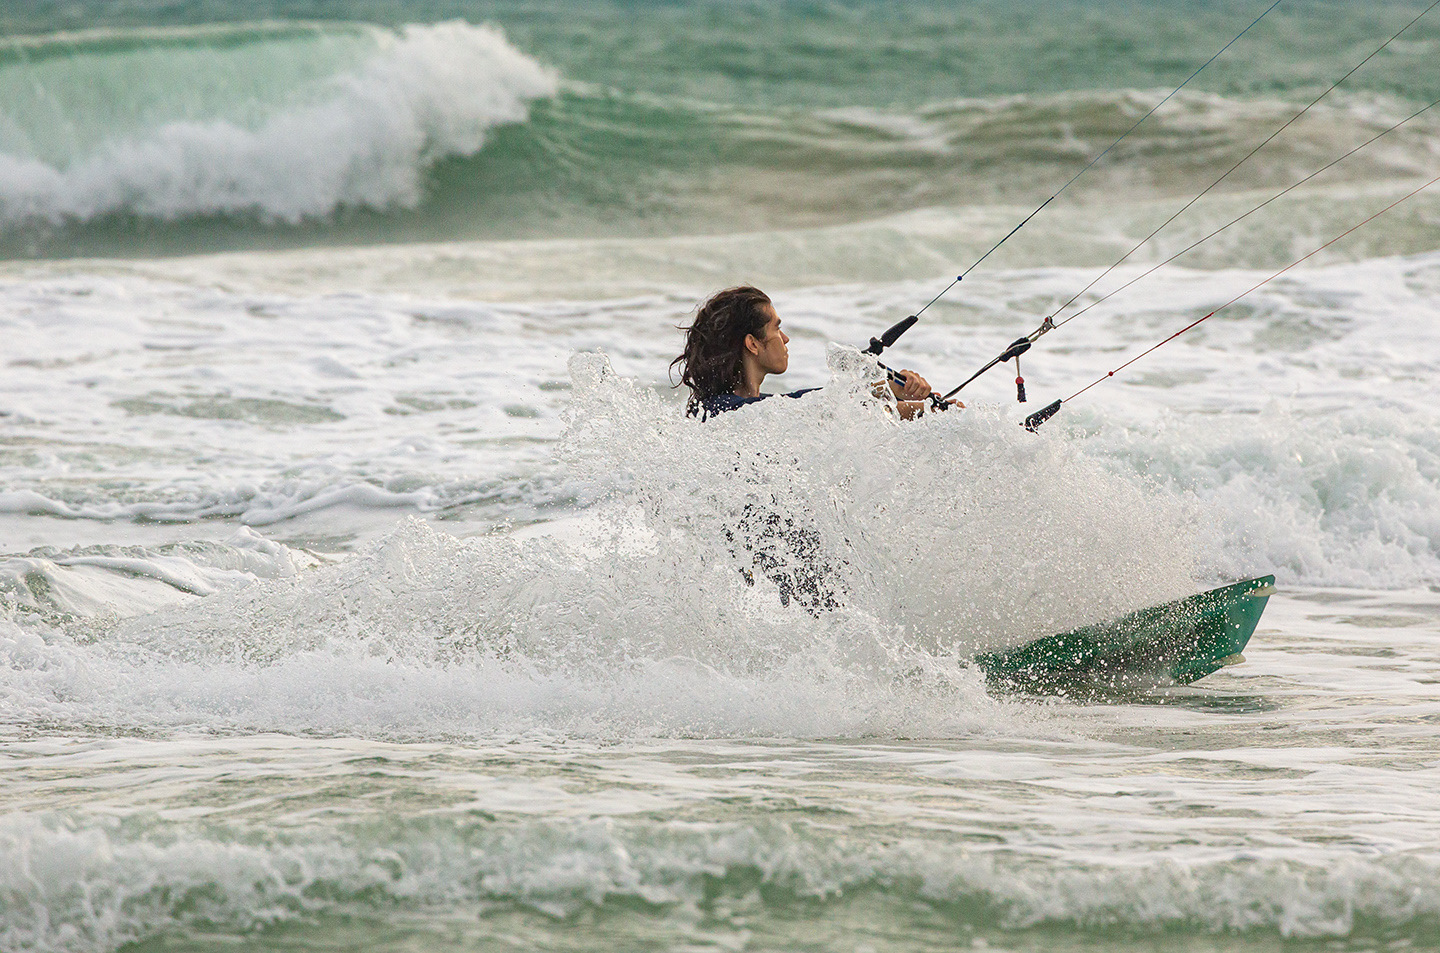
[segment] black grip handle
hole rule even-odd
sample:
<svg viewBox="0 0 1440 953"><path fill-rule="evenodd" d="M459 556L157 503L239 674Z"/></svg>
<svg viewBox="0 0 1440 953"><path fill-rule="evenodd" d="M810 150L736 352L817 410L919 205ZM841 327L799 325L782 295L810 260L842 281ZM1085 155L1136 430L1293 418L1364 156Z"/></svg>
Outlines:
<svg viewBox="0 0 1440 953"><path fill-rule="evenodd" d="M878 355L886 348L893 345L896 341L918 321L918 316L911 315L896 324L883 333L879 338L871 338L869 346L862 352L874 355Z"/></svg>
<svg viewBox="0 0 1440 953"><path fill-rule="evenodd" d="M1024 428L1034 433L1040 425L1054 415L1060 409L1062 401L1056 399L1053 403L1030 415L1024 420Z"/></svg>

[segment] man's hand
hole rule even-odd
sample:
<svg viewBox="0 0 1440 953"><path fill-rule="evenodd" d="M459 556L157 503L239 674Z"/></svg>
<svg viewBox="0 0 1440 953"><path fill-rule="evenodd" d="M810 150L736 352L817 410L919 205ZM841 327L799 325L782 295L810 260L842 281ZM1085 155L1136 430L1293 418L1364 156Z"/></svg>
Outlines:
<svg viewBox="0 0 1440 953"><path fill-rule="evenodd" d="M897 380L892 378L890 382L891 389L897 398L901 400L914 401L923 400L929 397L932 392L931 387L925 379L915 371L910 369L903 369L897 373L905 378L903 385Z"/></svg>

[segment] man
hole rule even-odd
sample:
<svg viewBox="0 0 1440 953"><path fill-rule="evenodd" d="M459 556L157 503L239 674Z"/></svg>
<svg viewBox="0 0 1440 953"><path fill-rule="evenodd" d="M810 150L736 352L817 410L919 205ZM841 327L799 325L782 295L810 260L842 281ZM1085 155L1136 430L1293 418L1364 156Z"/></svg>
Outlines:
<svg viewBox="0 0 1440 953"><path fill-rule="evenodd" d="M686 413L706 419L766 398L759 388L769 374L783 374L788 368L788 337L781 328L781 321L769 297L754 287L742 286L718 292L701 306L692 325L687 328L684 351L670 366L681 366L681 382L691 390ZM758 498L745 504L725 533L731 552L745 564L740 573L753 586L757 571L775 583L782 605L795 603L814 616L845 604L837 568L844 561L827 552L821 534L804 514L778 511ZM904 370L905 383L889 382L901 416L907 419L922 413L932 389L914 370ZM797 391L782 396L797 397L809 391Z"/></svg>
<svg viewBox="0 0 1440 953"><path fill-rule="evenodd" d="M766 375L784 373L788 367L788 337L781 329L781 320L768 295L749 285L719 291L701 306L693 323L686 329L684 352L672 362L671 367L681 366L681 382L691 390L686 413L704 419L771 396L759 392ZM906 369L900 372L905 382L889 381L901 417L907 420L922 413L932 388L916 371ZM810 391L804 390L782 395L795 398Z"/></svg>

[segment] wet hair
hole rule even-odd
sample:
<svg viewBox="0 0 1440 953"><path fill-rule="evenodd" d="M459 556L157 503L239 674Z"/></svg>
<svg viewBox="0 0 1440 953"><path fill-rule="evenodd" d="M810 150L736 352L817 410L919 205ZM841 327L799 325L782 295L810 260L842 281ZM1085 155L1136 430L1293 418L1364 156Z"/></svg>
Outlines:
<svg viewBox="0 0 1440 953"><path fill-rule="evenodd" d="M678 365L681 370L680 382L690 389L691 395L687 403L687 413L694 415L699 412L702 402L717 395L731 392L742 383L744 343L747 334L761 339L773 309L771 298L753 286L738 286L718 292L700 306L691 325L679 328L687 333L683 352L670 365L672 371Z"/></svg>

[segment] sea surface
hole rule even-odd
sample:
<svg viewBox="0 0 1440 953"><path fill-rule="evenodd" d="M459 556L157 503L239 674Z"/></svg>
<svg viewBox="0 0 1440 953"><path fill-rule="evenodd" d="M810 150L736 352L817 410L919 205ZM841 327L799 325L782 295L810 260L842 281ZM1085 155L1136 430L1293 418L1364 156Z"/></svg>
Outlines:
<svg viewBox="0 0 1440 953"><path fill-rule="evenodd" d="M1440 30L1440 13L1411 0L1052 0L251 0L16 0L0 17L0 952L427 951L1440 950L1440 183ZM989 690L971 655L1268 572L1279 586L1241 663L1189 686L1029 698ZM698 423L667 375L697 304L738 282L769 290L791 337L791 370L767 390L824 389ZM926 304L1043 202L1059 197L943 295L885 357L947 391L1051 314L1062 323L1021 360L1030 402L1017 403L1009 364L964 389L966 408L902 424L869 394L854 348ZM808 533L838 605L811 611L757 571L736 529L759 513ZM1033 434L1017 425L1027 413L1098 381ZM1217 308L1213 317L1111 377L1107 373Z"/></svg>

